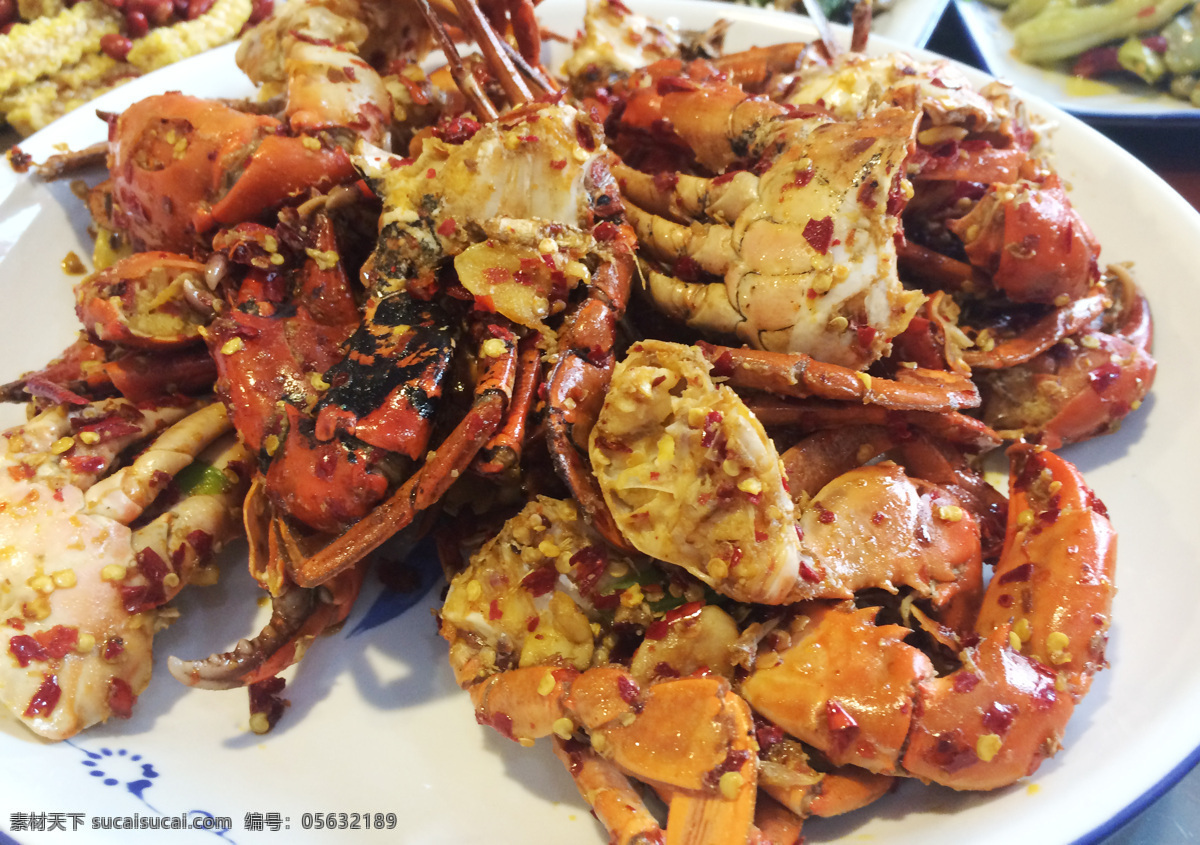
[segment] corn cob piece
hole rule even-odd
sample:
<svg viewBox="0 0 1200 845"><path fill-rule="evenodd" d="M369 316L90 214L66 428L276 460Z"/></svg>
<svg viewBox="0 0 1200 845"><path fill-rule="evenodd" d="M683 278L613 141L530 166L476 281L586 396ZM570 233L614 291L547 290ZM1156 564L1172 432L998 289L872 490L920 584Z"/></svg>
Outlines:
<svg viewBox="0 0 1200 845"><path fill-rule="evenodd" d="M84 57L80 62L27 85L0 98L0 114L23 136L29 135L82 104L138 75L137 69L124 62L119 62L103 53L95 53Z"/></svg>
<svg viewBox="0 0 1200 845"><path fill-rule="evenodd" d="M148 34L135 42L127 57L129 62L144 72L159 68L225 43L233 39L249 19L252 7L251 0L217 0L208 12L193 20L151 30Z"/></svg>
<svg viewBox="0 0 1200 845"><path fill-rule="evenodd" d="M16 87L23 86L42 76L78 62L83 55L97 52L103 35L119 31L120 14L100 0L82 0L73 7L51 18L39 18L29 23L16 24L8 34L0 37L0 95L6 94Z"/></svg>
<svg viewBox="0 0 1200 845"><path fill-rule="evenodd" d="M31 21L43 17L51 17L59 14L67 7L62 0L17 0L18 16L22 21Z"/></svg>

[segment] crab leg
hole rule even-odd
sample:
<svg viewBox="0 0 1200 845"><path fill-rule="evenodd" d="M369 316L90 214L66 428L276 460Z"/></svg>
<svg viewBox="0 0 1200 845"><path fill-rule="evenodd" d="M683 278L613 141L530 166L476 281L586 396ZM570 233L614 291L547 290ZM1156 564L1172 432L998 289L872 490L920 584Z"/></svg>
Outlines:
<svg viewBox="0 0 1200 845"><path fill-rule="evenodd" d="M233 428L228 413L222 403L212 403L182 420L157 438L148 450L143 453L130 465L97 482L85 494L87 512L109 517L126 524L130 523L155 499L180 470L191 464L202 449Z"/></svg>
<svg viewBox="0 0 1200 845"><path fill-rule="evenodd" d="M457 49L429 4L428 0L413 0L431 28L435 39L450 65L452 75L458 88L469 101L474 112L482 121L493 121L498 117L498 113L474 77L462 62Z"/></svg>
<svg viewBox="0 0 1200 845"><path fill-rule="evenodd" d="M985 369L1003 369L1027 362L1063 339L1079 332L1105 310L1109 300L1104 291L1098 290L1089 296L1081 297L1051 311L1016 337L1004 341L987 350L968 349L964 352L963 358L970 367Z"/></svg>
<svg viewBox="0 0 1200 845"><path fill-rule="evenodd" d="M816 397L873 404L892 410L952 411L979 406L979 391L967 378L949 372L915 369L901 372L897 380L876 378L854 370L822 362L801 353L784 353L724 347L702 342L697 345L712 364L714 377L727 377L737 386L797 398Z"/></svg>
<svg viewBox="0 0 1200 845"><path fill-rule="evenodd" d="M555 736L553 740L554 753L571 774L581 795L587 802L616 845L637 845L644 842L661 841L664 835L656 819L650 814L637 790L620 770L585 743Z"/></svg>
<svg viewBox="0 0 1200 845"><path fill-rule="evenodd" d="M131 612L150 610L172 600L187 583L211 581L197 571L206 564L214 550L240 533L238 514L245 497L252 465L252 455L231 433L227 433L198 455L198 464L204 468L194 490L153 520L133 533L132 544L137 565L128 572L122 587L126 609Z"/></svg>
<svg viewBox="0 0 1200 845"><path fill-rule="evenodd" d="M516 376L512 398L506 414L507 421L500 430L481 450L474 464L474 470L485 475L500 474L512 469L519 464L528 427L529 417L540 381L541 365L541 350L535 335L528 335L519 342Z"/></svg>
<svg viewBox="0 0 1200 845"><path fill-rule="evenodd" d="M591 469L587 465L581 450L587 448L588 438L613 372L616 322L627 303L632 272L632 257L624 256L605 265L598 271L584 303L572 317L559 338L563 351L549 378L547 422L547 438L552 459L558 472L597 529L615 547L628 550L630 546L615 523Z"/></svg>
<svg viewBox="0 0 1200 845"><path fill-rule="evenodd" d="M874 425L904 430L917 429L972 452L983 453L999 446L1003 442L999 434L981 421L960 412L898 411L875 405L819 399L797 399L766 394L747 394L743 398L747 406L767 428L785 426L803 432L812 432L849 426Z"/></svg>
<svg viewBox="0 0 1200 845"><path fill-rule="evenodd" d="M758 181L750 171L739 171L713 179L680 173L663 180L662 176L640 171L619 162L612 167L613 175L618 179L625 199L642 210L685 225L700 217L709 217L731 224L747 207L758 199Z"/></svg>
<svg viewBox="0 0 1200 845"><path fill-rule="evenodd" d="M230 689L249 685L273 676L298 661L311 641L332 626L344 620L350 610L362 584L363 568L355 567L340 573L329 585L312 589L285 584L278 594L271 594L272 616L260 633L253 638L240 640L231 651L214 655L202 660L185 661L172 655L168 660L168 669L175 678L186 685L204 689Z"/></svg>
<svg viewBox="0 0 1200 845"><path fill-rule="evenodd" d="M473 35L488 61L489 66L497 76L511 104L515 105L531 101L533 96L501 45L502 39L489 24L477 5L469 0L454 0L460 18L466 23L468 31Z"/></svg>

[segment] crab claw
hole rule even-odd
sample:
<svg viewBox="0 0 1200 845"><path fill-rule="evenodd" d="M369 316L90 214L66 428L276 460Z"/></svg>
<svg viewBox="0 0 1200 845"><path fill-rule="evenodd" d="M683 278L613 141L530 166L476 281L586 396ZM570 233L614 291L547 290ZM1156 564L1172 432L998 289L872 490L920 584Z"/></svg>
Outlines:
<svg viewBox="0 0 1200 845"><path fill-rule="evenodd" d="M183 256L161 251L151 251L134 254L85 278L76 288L76 313L90 336L102 343L116 343L128 347L147 350L163 350L180 348L200 342L199 329L213 316L212 297L204 283L206 265Z"/></svg>

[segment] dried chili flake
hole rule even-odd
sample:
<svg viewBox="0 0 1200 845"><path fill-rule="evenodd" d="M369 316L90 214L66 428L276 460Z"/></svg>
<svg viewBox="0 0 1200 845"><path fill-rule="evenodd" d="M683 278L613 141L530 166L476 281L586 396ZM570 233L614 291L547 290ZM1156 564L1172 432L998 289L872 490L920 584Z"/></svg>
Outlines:
<svg viewBox="0 0 1200 845"><path fill-rule="evenodd" d="M807 222L803 231L803 235L806 240L815 251L822 255L827 253L832 239L833 229L833 221L831 215L821 219L811 219Z"/></svg>
<svg viewBox="0 0 1200 845"><path fill-rule="evenodd" d="M27 718L38 716L49 716L55 708L61 696L61 689L58 684L56 676L52 674L46 674L42 683L31 699L23 715Z"/></svg>
<svg viewBox="0 0 1200 845"><path fill-rule="evenodd" d="M33 637L44 650L49 659L60 659L75 649L78 643L79 633L78 628L60 625L56 625L48 630L35 633Z"/></svg>
<svg viewBox="0 0 1200 845"><path fill-rule="evenodd" d="M811 583L820 583L822 580L822 576L808 561L802 560L799 565L799 569L802 580Z"/></svg>
<svg viewBox="0 0 1200 845"><path fill-rule="evenodd" d="M521 587L535 597L544 595L552 590L557 579L558 575L553 567L545 566L530 572L521 582Z"/></svg>
<svg viewBox="0 0 1200 845"><path fill-rule="evenodd" d="M120 678L112 678L109 683L108 698L108 703L111 713L119 718L127 719L131 717L133 707L137 700L137 695L133 693L132 689L126 681Z"/></svg>
<svg viewBox="0 0 1200 845"><path fill-rule="evenodd" d="M627 703L632 704L637 700L640 695L641 690L636 681L624 675L620 675L617 680L618 693L621 699Z"/></svg>
<svg viewBox="0 0 1200 845"><path fill-rule="evenodd" d="M16 659L19 665L23 668L35 661L42 662L48 660L48 655L45 649L34 637L22 634L11 638L9 644L9 651Z"/></svg>
<svg viewBox="0 0 1200 845"><path fill-rule="evenodd" d="M124 642L122 637L116 636L106 638L102 654L103 658L107 661L112 661L118 658L124 652Z"/></svg>
<svg viewBox="0 0 1200 845"><path fill-rule="evenodd" d="M697 617L704 606L704 603L700 601L692 601L671 610L666 613L664 620L669 626L681 621Z"/></svg>

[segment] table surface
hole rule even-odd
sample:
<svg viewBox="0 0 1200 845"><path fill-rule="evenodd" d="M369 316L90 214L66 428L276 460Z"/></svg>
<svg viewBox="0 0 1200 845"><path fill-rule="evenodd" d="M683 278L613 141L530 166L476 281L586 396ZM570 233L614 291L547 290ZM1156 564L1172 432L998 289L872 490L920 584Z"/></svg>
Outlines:
<svg viewBox="0 0 1200 845"><path fill-rule="evenodd" d="M1096 128L1135 155L1173 187L1196 208L1200 210L1200 129L1192 127L1145 125L1136 126L1095 124ZM1196 766L1147 808L1098 845L1174 845L1200 842L1200 766ZM932 50L975 66L980 66L954 5L950 4L927 46Z"/></svg>
<svg viewBox="0 0 1200 845"><path fill-rule="evenodd" d="M1173 187L1195 207L1200 210L1200 127L1129 126L1097 124L1096 128L1139 158ZM1098 845L1171 845L1200 842L1200 765L1190 771L1146 809ZM930 49L972 65L979 65L954 6L950 4L928 44ZM15 139L0 131L0 149L6 149Z"/></svg>

